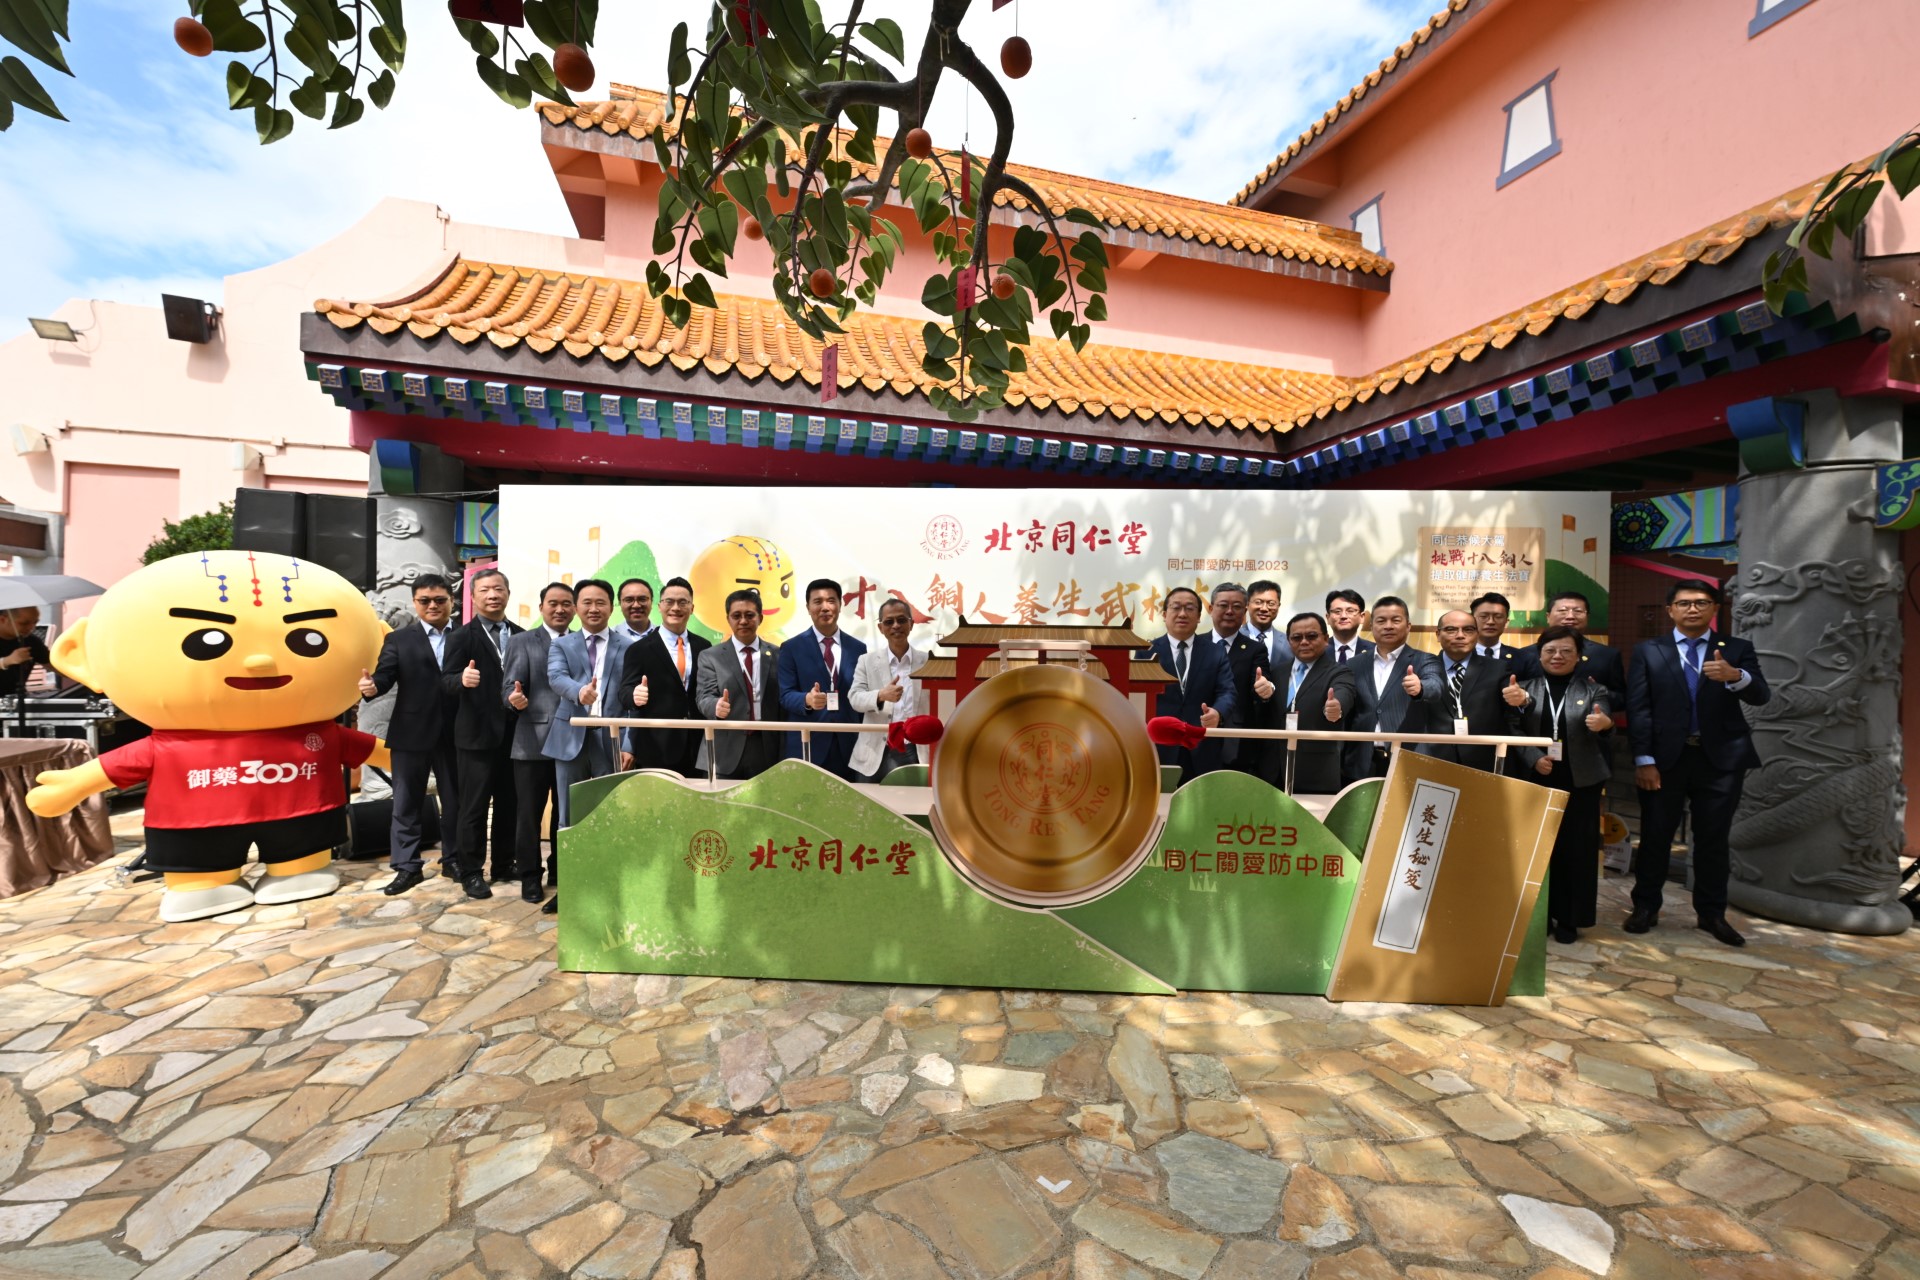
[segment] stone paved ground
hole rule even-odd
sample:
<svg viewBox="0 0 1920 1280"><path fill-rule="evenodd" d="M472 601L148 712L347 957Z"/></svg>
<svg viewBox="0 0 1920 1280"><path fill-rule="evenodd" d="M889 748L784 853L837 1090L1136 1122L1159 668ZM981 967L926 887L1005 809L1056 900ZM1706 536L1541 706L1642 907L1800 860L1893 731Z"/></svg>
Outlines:
<svg viewBox="0 0 1920 1280"><path fill-rule="evenodd" d="M1490 1010L1328 1004L1316 998L1202 995L1170 999L558 974L551 961L552 919L508 896L473 905L439 879L396 901L370 890L385 875L357 866L337 897L181 926L154 922L155 885L119 885L106 867L0 905L0 1276L327 1280L579 1276L725 1280L878 1279L1452 1280L1456 1277L1920 1277L1920 963L1913 941L1833 938L1740 919L1753 944L1735 953L1675 925L1638 940L1607 926L1573 948L1553 948L1549 995Z"/></svg>

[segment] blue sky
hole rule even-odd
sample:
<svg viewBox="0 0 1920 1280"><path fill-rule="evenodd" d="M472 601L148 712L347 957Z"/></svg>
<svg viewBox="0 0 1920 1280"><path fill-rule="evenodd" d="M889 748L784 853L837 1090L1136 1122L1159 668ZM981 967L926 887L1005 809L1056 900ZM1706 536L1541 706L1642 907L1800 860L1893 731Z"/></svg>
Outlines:
<svg viewBox="0 0 1920 1280"><path fill-rule="evenodd" d="M572 229L537 142L535 116L500 104L473 76L472 57L433 0L412 4L409 59L391 107L337 133L301 117L293 137L265 149L255 143L250 114L225 111L224 56L193 60L174 47L170 25L184 7L139 0L88 0L72 7L74 81L37 66L72 123L62 124L22 111L0 141L0 215L9 270L0 274L0 341L76 296L152 304L164 290L219 300L221 276L270 264L339 233L386 195L434 201L457 219L565 234ZM1257 5L1171 0L1022 0L996 14L979 0L962 31L990 62L1017 20L1035 52L1034 72L1009 86L1018 115L1015 160L1204 198L1225 199L1428 16L1436 0L1264 0ZM595 97L608 81L660 85L672 23L706 10L692 0L603 0ZM938 142L991 145L988 113L955 83L944 86L930 122ZM891 14L915 48L924 29L926 0L868 0L866 17Z"/></svg>

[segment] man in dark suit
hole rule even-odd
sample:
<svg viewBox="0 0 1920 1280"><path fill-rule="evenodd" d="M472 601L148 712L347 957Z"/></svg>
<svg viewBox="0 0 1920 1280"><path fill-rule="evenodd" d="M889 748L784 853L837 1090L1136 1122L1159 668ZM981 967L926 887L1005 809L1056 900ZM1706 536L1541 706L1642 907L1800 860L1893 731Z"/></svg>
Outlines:
<svg viewBox="0 0 1920 1280"><path fill-rule="evenodd" d="M1326 616L1330 632L1329 646L1339 664L1345 665L1358 657L1373 654L1376 644L1361 637L1360 630L1367 614L1365 598L1353 589L1341 588L1329 592L1325 599Z"/></svg>
<svg viewBox="0 0 1920 1280"><path fill-rule="evenodd" d="M696 674L696 704L702 719L779 721L782 717L782 701L778 670L778 650L757 636L763 612L758 591L746 589L730 593L725 603L731 636L701 654ZM717 776L744 779L756 777L780 759L780 739L773 731L719 731L714 734L712 751ZM699 750L698 767L704 772L708 762L708 748L704 741Z"/></svg>
<svg viewBox="0 0 1920 1280"><path fill-rule="evenodd" d="M1497 592L1488 592L1471 601L1469 607L1476 629L1475 653L1482 657L1498 659L1509 662L1519 653L1519 649L1504 642L1504 633L1511 615L1511 604L1508 598Z"/></svg>
<svg viewBox="0 0 1920 1280"><path fill-rule="evenodd" d="M695 678L699 655L707 650L710 642L687 631L695 600L688 580L676 577L663 584L658 600L661 621L627 649L616 702L624 714L641 718L700 720L695 701ZM698 733L672 730L633 729L629 741L635 769L668 769L689 777L698 776L697 761L701 738Z"/></svg>
<svg viewBox="0 0 1920 1280"><path fill-rule="evenodd" d="M543 897L540 848L542 820L552 799L557 819L556 766L543 750L560 698L546 678L549 647L566 635L574 613L574 589L558 581L543 588L540 601L542 624L509 639L502 679L504 703L516 712L511 741L516 813L514 875L519 879L523 901L540 902ZM557 877L549 864L547 880L557 885Z"/></svg>
<svg viewBox="0 0 1920 1280"><path fill-rule="evenodd" d="M463 865L457 830L459 788L452 699L442 686L441 673L452 603L451 587L444 577L426 573L414 578L412 601L419 625L403 627L386 635L374 673L363 672L358 686L364 700L398 689L386 738L391 754L393 806L390 861L396 875L383 889L387 895L401 895L422 882L424 875L420 847L429 773L437 784L441 816L443 876L464 882L480 873Z"/></svg>
<svg viewBox="0 0 1920 1280"><path fill-rule="evenodd" d="M1161 687L1154 713L1211 729L1230 722L1235 710L1231 665L1218 643L1196 634L1203 605L1197 591L1180 586L1168 591L1162 606L1168 631L1137 656L1142 660L1157 660L1176 680ZM1162 765L1178 765L1183 783L1198 775L1221 767L1220 742L1204 741L1195 749L1164 745L1156 748Z"/></svg>
<svg viewBox="0 0 1920 1280"><path fill-rule="evenodd" d="M33 606L14 609L0 609L0 696L24 696L35 666L51 669L50 655L43 640L36 631L39 621L39 610Z"/></svg>
<svg viewBox="0 0 1920 1280"><path fill-rule="evenodd" d="M1346 728L1357 698L1353 668L1338 662L1329 647L1329 632L1324 619L1314 613L1301 613L1289 620L1284 633L1291 655L1289 665L1276 672L1283 689L1283 726L1308 730L1340 730ZM1294 769L1291 793L1332 794L1342 787L1342 747L1338 742L1302 743L1293 752ZM1284 749L1272 755L1267 781L1283 786L1286 753Z"/></svg>
<svg viewBox="0 0 1920 1280"><path fill-rule="evenodd" d="M1438 659L1405 644L1410 630L1409 612L1404 600L1386 595L1375 602L1372 614L1373 651L1354 657L1348 664L1355 677L1357 696L1351 727L1355 731L1373 730L1385 733L1425 733L1433 729L1427 709L1437 705L1443 688ZM1349 742L1343 755L1343 771L1346 781L1385 776L1392 756L1388 743Z"/></svg>
<svg viewBox="0 0 1920 1280"><path fill-rule="evenodd" d="M1667 635L1637 644L1628 683L1628 729L1635 760L1642 819L1632 911L1624 927L1631 933L1645 933L1658 921L1672 840L1686 810L1692 818L1693 902L1698 926L1729 946L1744 946L1744 939L1725 919L1729 865L1729 834L1747 770L1761 764L1740 704L1765 705L1771 695L1750 642L1715 631L1710 624L1722 597L1717 586L1701 579L1677 580L1668 591L1668 613L1674 629Z"/></svg>
<svg viewBox="0 0 1920 1280"><path fill-rule="evenodd" d="M477 570L467 582L476 617L449 632L442 664L442 686L454 701L454 732L460 799L458 845L472 857L472 873L462 885L471 898L491 897L483 867L486 860L489 806L492 814L492 882L512 880L515 793L512 776L511 741L515 714L502 697L502 677L507 642L522 629L505 618L510 591L506 575L495 567Z"/></svg>
<svg viewBox="0 0 1920 1280"><path fill-rule="evenodd" d="M1475 616L1455 609L1442 615L1436 628L1441 646L1442 692L1438 703L1429 707L1429 729L1433 732L1463 732L1475 735L1499 735L1506 732L1508 715L1501 691L1509 677L1509 665L1505 660L1481 656ZM1418 752L1484 771L1496 771L1495 747L1423 743L1415 748Z"/></svg>
<svg viewBox="0 0 1920 1280"><path fill-rule="evenodd" d="M1210 637L1226 658L1233 683L1235 712L1229 727L1261 729L1277 728L1278 707L1267 648L1243 632L1248 613L1248 592L1237 583L1225 582L1213 587L1208 610L1214 628ZM1265 757L1273 743L1250 740L1225 740L1220 753L1221 765L1261 777L1266 771Z"/></svg>
<svg viewBox="0 0 1920 1280"><path fill-rule="evenodd" d="M779 646L778 674L784 718L791 722L860 723L863 718L846 700L859 658L867 651L863 642L838 630L837 623L843 596L838 581L822 578L807 584L806 605L815 626ZM811 737L810 761L848 782L854 779L849 763L855 741L853 734L831 733ZM785 758L802 759L802 741L797 731L786 734Z"/></svg>
<svg viewBox="0 0 1920 1280"><path fill-rule="evenodd" d="M1590 605L1584 594L1574 591L1561 591L1550 597L1548 603L1548 626L1565 626L1581 634L1583 642L1580 663L1574 674L1595 679L1612 693L1612 706L1627 705L1627 685L1625 672L1619 651L1607 645L1595 641L1585 635L1590 613ZM1512 661L1511 673L1523 681L1541 674L1538 641L1518 651Z"/></svg>

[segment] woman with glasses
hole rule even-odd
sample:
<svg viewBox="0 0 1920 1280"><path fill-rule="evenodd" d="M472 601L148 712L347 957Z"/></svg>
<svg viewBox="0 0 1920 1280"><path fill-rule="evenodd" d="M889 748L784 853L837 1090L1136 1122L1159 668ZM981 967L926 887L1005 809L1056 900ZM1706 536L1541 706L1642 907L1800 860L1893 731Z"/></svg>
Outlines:
<svg viewBox="0 0 1920 1280"><path fill-rule="evenodd" d="M888 599L879 608L878 625L885 643L860 655L847 697L850 708L862 714L866 724L885 724L926 713L926 688L914 675L927 661L929 652L909 645L912 617L908 604L898 599ZM899 752L889 748L882 733L858 733L848 764L858 781L878 782L899 766L921 762L921 748L911 746Z"/></svg>

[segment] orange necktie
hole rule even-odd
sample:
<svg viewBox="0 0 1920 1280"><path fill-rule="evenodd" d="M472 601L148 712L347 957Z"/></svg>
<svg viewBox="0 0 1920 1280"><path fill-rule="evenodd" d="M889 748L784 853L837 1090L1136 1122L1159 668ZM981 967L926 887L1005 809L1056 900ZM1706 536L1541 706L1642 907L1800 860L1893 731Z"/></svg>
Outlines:
<svg viewBox="0 0 1920 1280"><path fill-rule="evenodd" d="M687 674L684 637L675 644L675 657L678 674L684 686Z"/></svg>

